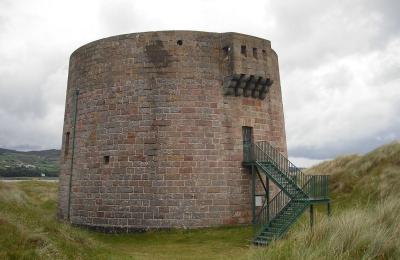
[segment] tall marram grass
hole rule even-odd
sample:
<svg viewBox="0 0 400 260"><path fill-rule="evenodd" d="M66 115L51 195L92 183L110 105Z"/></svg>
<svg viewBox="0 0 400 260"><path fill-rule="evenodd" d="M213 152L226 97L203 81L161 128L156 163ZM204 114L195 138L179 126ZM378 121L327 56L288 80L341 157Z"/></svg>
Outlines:
<svg viewBox="0 0 400 260"><path fill-rule="evenodd" d="M57 193L57 186L52 183L41 183L33 182L9 183L0 183L0 259L82 259L99 256L103 253L101 243L95 243L86 231L77 229L63 223L58 222L55 216L55 209Z"/></svg>
<svg viewBox="0 0 400 260"><path fill-rule="evenodd" d="M394 142L378 148L364 155L357 155L343 156L339 157L334 160L324 162L308 170L307 173L317 173L330 175L330 190L333 201L338 207L343 208L350 206L354 206L358 204L374 204L383 199L391 195L400 196L400 142Z"/></svg>
<svg viewBox="0 0 400 260"><path fill-rule="evenodd" d="M400 200L396 197L391 197L370 208L365 208L359 207L346 210L329 218L322 215L317 216L318 221L311 231L307 223L302 222L300 226L291 232L287 239L277 241L272 245L264 250L254 251L252 257L255 259L399 259L400 255Z"/></svg>

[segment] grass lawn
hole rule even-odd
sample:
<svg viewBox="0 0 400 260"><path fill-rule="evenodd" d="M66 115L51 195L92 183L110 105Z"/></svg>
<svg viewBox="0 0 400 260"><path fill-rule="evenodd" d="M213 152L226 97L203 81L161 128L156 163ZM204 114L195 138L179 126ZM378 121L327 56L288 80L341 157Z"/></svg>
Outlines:
<svg viewBox="0 0 400 260"><path fill-rule="evenodd" d="M141 233L119 234L105 234L86 230L68 225L57 221L56 216L57 183L51 183L36 181L26 181L11 183L0 183L0 259L36 259L40 258L51 259L247 259L251 250L250 241L252 234L252 228L248 226L242 227L227 227L192 230L177 230Z"/></svg>

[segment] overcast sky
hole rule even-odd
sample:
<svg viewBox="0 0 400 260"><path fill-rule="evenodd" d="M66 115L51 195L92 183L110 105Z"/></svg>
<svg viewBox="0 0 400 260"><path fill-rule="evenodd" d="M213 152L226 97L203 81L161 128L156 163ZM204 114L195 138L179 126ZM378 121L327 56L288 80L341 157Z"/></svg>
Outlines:
<svg viewBox="0 0 400 260"><path fill-rule="evenodd" d="M400 1L375 1L359 0L337 1L304 0L300 1L229 1L208 0L198 1L150 0L142 1L112 0L108 1L0 0L0 147L25 150L60 148L61 140L69 55L77 48L84 44L97 39L118 34L156 30L196 30L218 32L238 32L257 36L271 40L272 45L279 57L289 156L296 163L306 167L322 159L333 158L341 154L362 153L388 142L399 139L400 133L400 11Z"/></svg>

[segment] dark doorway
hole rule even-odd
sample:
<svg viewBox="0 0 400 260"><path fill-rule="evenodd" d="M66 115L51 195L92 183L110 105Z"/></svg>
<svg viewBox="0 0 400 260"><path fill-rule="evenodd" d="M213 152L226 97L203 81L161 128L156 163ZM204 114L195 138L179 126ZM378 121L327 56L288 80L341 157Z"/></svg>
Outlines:
<svg viewBox="0 0 400 260"><path fill-rule="evenodd" d="M246 163L247 162L251 161L251 147L253 140L253 128L251 127L244 126L242 127L243 139L243 159Z"/></svg>

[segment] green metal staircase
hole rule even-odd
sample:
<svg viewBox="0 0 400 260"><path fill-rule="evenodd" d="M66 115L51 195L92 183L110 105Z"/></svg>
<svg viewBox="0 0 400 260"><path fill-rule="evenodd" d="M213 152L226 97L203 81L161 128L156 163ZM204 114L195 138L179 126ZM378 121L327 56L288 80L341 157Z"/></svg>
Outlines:
<svg viewBox="0 0 400 260"><path fill-rule="evenodd" d="M263 204L258 210L253 202L253 222L255 229L255 236L252 242L256 245L267 245L272 241L278 239L283 236L302 214L308 208L310 208L311 218L311 225L313 221L313 205L317 203L328 203L328 215L330 208L328 193L328 176L322 175L306 175L292 163L274 147L270 143L265 141L253 143L247 151L251 154L245 155L247 159L246 165L251 167L252 171L256 170L260 180L266 179L267 181L263 186L266 191L266 195ZM271 199L269 199L269 181L271 181L281 190ZM253 183L253 194L256 195L256 187Z"/></svg>

